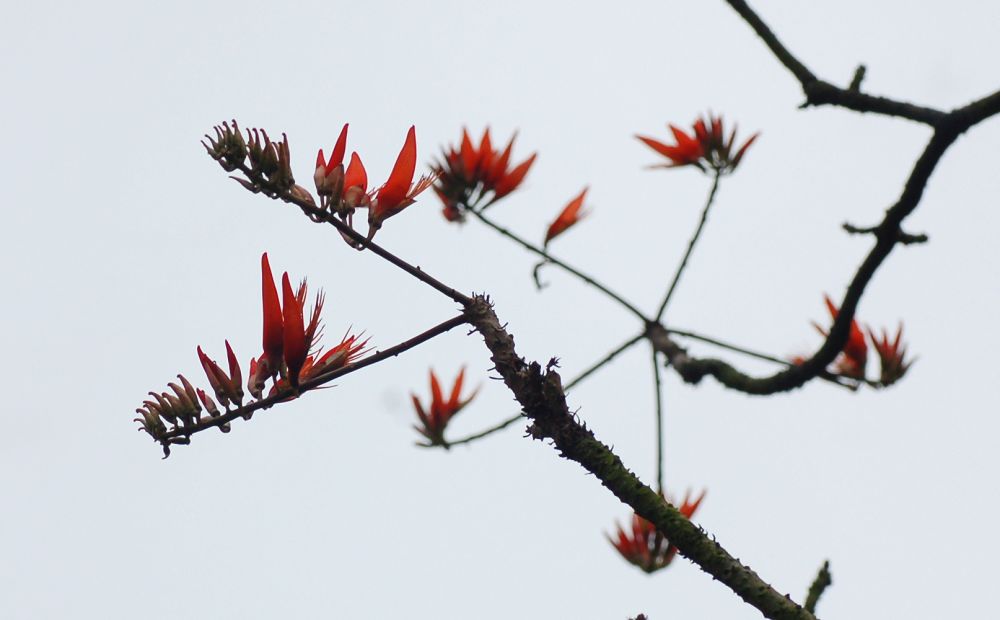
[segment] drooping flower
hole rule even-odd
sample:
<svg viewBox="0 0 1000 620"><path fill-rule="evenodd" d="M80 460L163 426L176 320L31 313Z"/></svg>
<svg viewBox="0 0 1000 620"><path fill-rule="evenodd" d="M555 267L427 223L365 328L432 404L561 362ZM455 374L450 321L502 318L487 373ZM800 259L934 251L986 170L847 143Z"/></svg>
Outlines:
<svg viewBox="0 0 1000 620"><path fill-rule="evenodd" d="M609 541L624 559L647 573L652 573L669 565L676 554L677 550L656 528L653 524L637 514L633 514L630 531L617 524L617 531L615 536L606 535ZM705 495L704 490L696 499L690 500L690 493L686 494L683 502L677 509L689 520L699 506ZM672 503L668 497L665 501Z"/></svg>
<svg viewBox="0 0 1000 620"><path fill-rule="evenodd" d="M868 346L864 335L856 319L851 320L849 338L835 364L834 368L839 374L859 380L864 380L868 353ZM833 320L839 315L839 310L828 295L824 295L825 302ZM813 323L814 327L826 338L828 331L817 324Z"/></svg>
<svg viewBox="0 0 1000 620"><path fill-rule="evenodd" d="M490 205L517 189L535 160L537 152L512 168L510 160L516 132L502 151L494 150L489 128L485 129L478 147L474 146L464 127L459 147L451 146L444 149L441 160L434 165L439 177L433 188L444 205L443 214L450 221L464 221L464 211L493 193L482 207Z"/></svg>
<svg viewBox="0 0 1000 620"><path fill-rule="evenodd" d="M890 340L888 330L883 329L880 337L868 326L867 331L871 339L880 361L880 385L886 387L901 379L915 360L906 360L906 346L901 340L903 325L901 321L894 338Z"/></svg>
<svg viewBox="0 0 1000 620"><path fill-rule="evenodd" d="M423 177L413 184L417 155L415 132L415 127L411 126L404 143L388 179L377 191L369 206L369 227L368 238L371 239L385 220L400 212L415 201L415 197L432 185L436 177L433 173Z"/></svg>
<svg viewBox="0 0 1000 620"><path fill-rule="evenodd" d="M430 371L431 400L429 408L425 410L417 396L411 393L411 397L421 426L414 425L415 429L419 432L429 441L429 445L448 445L443 436L445 429L450 420L475 397L478 392L478 388L463 400L461 396L465 370L463 366L456 379L448 399L445 401L440 384L433 370Z"/></svg>
<svg viewBox="0 0 1000 620"><path fill-rule="evenodd" d="M726 136L722 117L709 113L707 117L697 119L693 124L693 136L673 125L668 125L674 138L675 144L667 144L654 138L639 135L635 136L648 146L668 159L669 163L659 164L652 166L670 168L691 165L703 171L712 170L721 175L730 173L736 169L747 150L760 135L756 132L734 152L734 146L736 142L736 127Z"/></svg>
<svg viewBox="0 0 1000 620"><path fill-rule="evenodd" d="M588 215L590 211L581 211L585 197L589 187L585 187L581 192L567 204L557 218L548 228L545 238L544 245L546 245L554 238L562 233Z"/></svg>

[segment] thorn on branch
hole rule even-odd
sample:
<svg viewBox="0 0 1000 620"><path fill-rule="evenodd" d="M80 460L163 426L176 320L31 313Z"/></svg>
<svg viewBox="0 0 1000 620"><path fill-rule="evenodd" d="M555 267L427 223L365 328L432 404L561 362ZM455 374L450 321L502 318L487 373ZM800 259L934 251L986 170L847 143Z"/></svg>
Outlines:
<svg viewBox="0 0 1000 620"><path fill-rule="evenodd" d="M897 234L897 242L905 245L925 243L929 241L928 235L923 233L919 234L912 234L899 230ZM879 226L865 227L859 227L845 221L841 226L845 231L851 234L872 234L877 236L879 233Z"/></svg>
<svg viewBox="0 0 1000 620"><path fill-rule="evenodd" d="M852 92L860 92L861 85L866 73L866 66L863 64L859 64L855 71L851 81L847 89Z"/></svg>

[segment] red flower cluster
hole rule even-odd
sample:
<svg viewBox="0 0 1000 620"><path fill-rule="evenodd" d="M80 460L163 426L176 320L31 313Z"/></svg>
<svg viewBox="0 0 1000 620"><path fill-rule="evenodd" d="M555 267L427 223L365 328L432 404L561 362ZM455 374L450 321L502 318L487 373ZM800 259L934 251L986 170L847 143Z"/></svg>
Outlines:
<svg viewBox="0 0 1000 620"><path fill-rule="evenodd" d="M247 388L254 399L261 399L267 379L273 379L270 395L286 392L293 397L300 382L345 366L364 354L367 341L353 335L346 335L336 347L324 353L316 345L322 334L320 315L324 299L322 292L317 295L307 321L305 312L307 292L305 280L294 290L287 273L282 276L282 300L278 295L266 253L261 256L263 317L263 353L257 358L251 358ZM154 399L145 401L137 411L141 417L135 419L155 440L160 441L167 432L165 421L175 428L193 426L204 420L201 416L202 406L213 419L222 415L219 406L204 390L194 387L183 375L178 375L181 384L168 383L171 392L149 393ZM228 411L230 406L241 407L245 396L241 369L231 345L226 341L228 372L197 346L197 355L217 401ZM174 443L186 443L186 438L180 437L170 440ZM219 426L225 433L230 429L227 423Z"/></svg>
<svg viewBox="0 0 1000 620"><path fill-rule="evenodd" d="M661 533L657 531L655 525L634 513L631 524L631 531L626 531L621 525L617 525L617 533L615 537L607 536L607 538L624 559L649 574L668 566L678 551ZM686 518L690 519L699 506L705 495L704 490L695 500L689 500L689 492L678 509ZM666 502L673 503L668 498L664 498Z"/></svg>
<svg viewBox="0 0 1000 620"><path fill-rule="evenodd" d="M343 163L346 150L348 125L345 123L328 161L322 149L318 151L314 180L323 207L335 211L350 222L356 208L367 208L369 225L368 238L372 238L384 221L415 202L416 196L432 185L437 175L432 174L421 177L419 181L413 182L417 159L415 127L411 126L392 170L386 182L376 190L369 191L367 173L359 155L354 151L346 170Z"/></svg>
<svg viewBox="0 0 1000 620"><path fill-rule="evenodd" d="M736 142L736 127L727 136L724 129L722 117L710 114L705 118L698 118L693 125L693 136L670 123L669 127L676 144L670 145L653 138L637 135L636 137L651 148L668 159L669 163L652 166L669 168L690 165L704 171L710 169L719 174L727 174L735 170L747 150L760 134L756 132L733 153L733 148Z"/></svg>
<svg viewBox="0 0 1000 620"><path fill-rule="evenodd" d="M250 361L249 391L257 398L261 398L266 379L275 379L271 393L289 387L297 387L299 383L321 374L340 368L356 359L365 352L367 340L361 340L360 336L346 335L339 344L325 353L316 347L322 332L320 316L324 302L323 292L317 294L307 323L305 319L307 284L304 279L295 290L286 271L282 277L282 298L280 302L266 253L261 257L263 317L263 353L257 358Z"/></svg>
<svg viewBox="0 0 1000 620"><path fill-rule="evenodd" d="M589 188L585 187L581 192L566 205L555 221L552 222L547 231L544 243L547 246L549 242L588 215L590 211L581 211L586 194Z"/></svg>
<svg viewBox="0 0 1000 620"><path fill-rule="evenodd" d="M483 206L488 206L517 189L535 160L536 152L517 165L511 163L512 147L517 134L513 135L503 151L494 150L489 128L484 131L478 147L473 144L464 127L459 147L451 146L444 150L441 161L435 164L435 169L439 176L434 189L444 205L443 214L450 221L463 221L465 209L472 208L489 194L493 194Z"/></svg>
<svg viewBox="0 0 1000 620"><path fill-rule="evenodd" d="M478 392L478 388L463 400L461 397L465 368L459 372L452 389L449 398L445 401L440 384L433 370L430 370L431 402L429 407L426 411L415 394L411 396L421 426L413 426L429 441L429 445L448 445L443 436L445 429L450 420L475 397Z"/></svg>
<svg viewBox="0 0 1000 620"><path fill-rule="evenodd" d="M883 329L880 338L869 326L867 330L868 334L879 357L880 363L880 385L884 387L893 384L905 375L914 360L906 360L906 346L901 341L903 326L901 321L894 337L891 341L887 330Z"/></svg>
<svg viewBox="0 0 1000 620"><path fill-rule="evenodd" d="M887 330L883 329L881 336L877 336L874 330L867 326L867 333L879 358L880 364L880 376L877 387L886 387L896 382L904 376L914 360L906 360L906 345L901 341L903 326L901 322L894 338L890 339ZM849 338L842 352L834 364L834 371L841 375L861 381L866 381L865 372L868 356L868 344L863 331L856 320L852 320ZM839 313L839 309L828 296L824 296L825 302L832 318L836 319ZM825 337L829 332L814 322L813 326ZM800 357L795 357L792 362L798 364L804 360Z"/></svg>

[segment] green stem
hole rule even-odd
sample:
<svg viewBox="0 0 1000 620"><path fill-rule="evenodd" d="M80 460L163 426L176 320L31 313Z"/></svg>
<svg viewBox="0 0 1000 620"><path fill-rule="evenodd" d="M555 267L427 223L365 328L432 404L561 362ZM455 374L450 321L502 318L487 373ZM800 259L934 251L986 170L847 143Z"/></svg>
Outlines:
<svg viewBox="0 0 1000 620"><path fill-rule="evenodd" d="M558 266L609 296L638 318L645 324L648 320L637 307L595 279L562 261L552 256L543 249L538 247L523 239L511 231L500 226L484 216L481 211L471 210L468 211L486 225L531 252Z"/></svg>
<svg viewBox="0 0 1000 620"><path fill-rule="evenodd" d="M707 217L717 192L721 176L721 172L717 169L714 174L711 188L704 207L702 211L700 220L694 234L690 240L686 251L663 300L660 305L656 315L656 321L659 321L663 316L691 256L694 248L699 239L702 232L707 221Z"/></svg>

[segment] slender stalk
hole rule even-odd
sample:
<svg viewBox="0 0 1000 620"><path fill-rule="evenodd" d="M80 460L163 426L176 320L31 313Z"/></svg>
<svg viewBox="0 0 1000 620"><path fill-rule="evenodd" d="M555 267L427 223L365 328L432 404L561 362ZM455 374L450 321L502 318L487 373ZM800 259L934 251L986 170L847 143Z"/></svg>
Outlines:
<svg viewBox="0 0 1000 620"><path fill-rule="evenodd" d="M645 337L645 333L641 333L619 346L565 385L563 389L567 391L587 378L621 354L630 348ZM490 435L506 428L524 417L522 413L520 412L492 427L454 441L447 441L445 447L469 443ZM422 447L434 447L428 444L416 444Z"/></svg>
<svg viewBox="0 0 1000 620"><path fill-rule="evenodd" d="M346 223L338 219L331 213L316 206L308 192L301 196L291 191L278 193L267 193L269 197L276 198L295 205L317 222L325 222L334 226L344 236L352 241L360 249L368 250L462 305L467 306L471 303L472 299L426 273L418 266L412 265L363 236ZM267 189L266 181L245 164L239 164L238 169L245 174L250 181L263 188Z"/></svg>
<svg viewBox="0 0 1000 620"><path fill-rule="evenodd" d="M276 404L298 396L338 378L354 372L389 358L394 357L458 326L468 322L467 316L463 313L439 324L403 342L330 372L320 374L301 383L296 392L289 389L267 397L230 410L218 417L205 417L194 425L175 428L161 436L160 441L165 447L171 444L170 440L182 437L188 438L194 434L207 429L220 426L258 410L269 408Z"/></svg>
<svg viewBox="0 0 1000 620"><path fill-rule="evenodd" d="M707 221L707 217L717 192L721 176L721 171L715 170L711 188L700 218L698 225L689 243L685 253L663 300L660 305L656 315L656 322L661 319L673 295L695 247Z"/></svg>
<svg viewBox="0 0 1000 620"><path fill-rule="evenodd" d="M554 257L544 250L525 240L511 231L500 226L484 216L480 210L469 210L474 216L489 227L533 253L556 265L604 293L645 323L648 319L644 315L636 306L624 299L624 298L590 276Z"/></svg>
<svg viewBox="0 0 1000 620"><path fill-rule="evenodd" d="M597 362L570 381L564 386L564 390L568 391L589 377L595 372L600 369L630 348L645 337L644 332L635 336L607 354Z"/></svg>
<svg viewBox="0 0 1000 620"><path fill-rule="evenodd" d="M662 494L664 490L663 473L663 411L660 366L657 357L657 352L654 347L652 350L652 361L654 380L656 419L655 431L656 435L656 468L657 490Z"/></svg>

